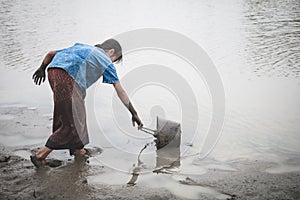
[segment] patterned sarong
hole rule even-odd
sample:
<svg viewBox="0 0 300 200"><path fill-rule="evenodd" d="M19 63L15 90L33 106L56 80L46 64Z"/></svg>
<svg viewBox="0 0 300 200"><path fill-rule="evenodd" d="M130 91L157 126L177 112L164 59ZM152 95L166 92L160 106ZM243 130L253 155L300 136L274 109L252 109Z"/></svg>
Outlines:
<svg viewBox="0 0 300 200"><path fill-rule="evenodd" d="M89 140L86 122L86 115L84 99L85 97L85 91L71 78L67 72L62 69L58 68L52 68L48 70L48 79L53 92L54 106L52 135L51 135L46 143L46 147L53 149L70 149L70 152L74 152L74 150L83 148L85 145L89 143Z"/></svg>

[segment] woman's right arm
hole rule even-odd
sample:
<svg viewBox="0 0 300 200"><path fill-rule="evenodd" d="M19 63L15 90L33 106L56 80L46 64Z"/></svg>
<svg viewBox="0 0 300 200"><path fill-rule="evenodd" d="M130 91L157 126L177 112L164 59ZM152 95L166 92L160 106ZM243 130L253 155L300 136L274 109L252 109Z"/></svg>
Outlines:
<svg viewBox="0 0 300 200"><path fill-rule="evenodd" d="M45 80L46 74L45 72L46 68L52 60L54 57L56 53L55 51L50 51L50 53L49 51L43 60L42 64L41 65L35 72L32 77L32 79L34 79L35 84L40 85L42 81L43 83Z"/></svg>
<svg viewBox="0 0 300 200"><path fill-rule="evenodd" d="M118 95L118 96L122 102L126 107L132 115L132 122L134 127L135 125L136 122L140 128L141 126L142 128L143 124L140 119L137 113L129 99L128 95L127 94L121 85L120 82L116 82L118 83L113 83L115 89Z"/></svg>

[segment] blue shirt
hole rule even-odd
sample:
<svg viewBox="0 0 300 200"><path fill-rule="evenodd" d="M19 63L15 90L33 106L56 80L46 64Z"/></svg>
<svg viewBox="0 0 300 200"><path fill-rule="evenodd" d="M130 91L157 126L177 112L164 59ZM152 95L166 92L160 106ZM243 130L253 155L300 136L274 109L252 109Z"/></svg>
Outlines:
<svg viewBox="0 0 300 200"><path fill-rule="evenodd" d="M95 82L103 75L103 83L115 83L119 81L115 68L109 57L103 49L97 47L84 44L77 43L71 47L61 50L57 50L55 55L48 67L48 69L53 68L62 68L77 82L79 86L85 90L89 87Z"/></svg>

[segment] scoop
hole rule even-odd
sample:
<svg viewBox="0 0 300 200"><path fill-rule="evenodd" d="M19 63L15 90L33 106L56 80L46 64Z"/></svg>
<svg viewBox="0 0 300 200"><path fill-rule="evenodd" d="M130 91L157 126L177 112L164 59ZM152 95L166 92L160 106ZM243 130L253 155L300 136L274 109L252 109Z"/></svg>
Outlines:
<svg viewBox="0 0 300 200"><path fill-rule="evenodd" d="M181 127L180 123L168 120L162 118L157 116L157 125L156 130L151 129L146 127L139 127L139 131L140 130L155 137L156 138L155 142L156 142L157 149L159 149L167 145L171 147L176 147L180 146L181 131Z"/></svg>

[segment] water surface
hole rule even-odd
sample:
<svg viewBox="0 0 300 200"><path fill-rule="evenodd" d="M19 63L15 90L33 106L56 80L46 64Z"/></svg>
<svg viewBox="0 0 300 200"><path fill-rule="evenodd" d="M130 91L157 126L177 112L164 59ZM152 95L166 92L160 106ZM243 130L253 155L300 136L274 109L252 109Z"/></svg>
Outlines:
<svg viewBox="0 0 300 200"><path fill-rule="evenodd" d="M52 95L48 83L38 87L34 85L31 79L32 74L48 51L67 47L76 42L95 44L121 33L135 29L152 27L172 30L187 36L200 45L208 54L216 66L223 81L226 97L226 118L221 137L209 158L218 161L230 161L242 159L272 161L280 164L291 158L299 158L300 142L300 83L299 79L300 35L300 2L296 0L286 1L252 1L248 0L238 1L232 0L226 1L133 1L129 0L120 2L95 1L39 1L31 0L27 1L3 0L0 4L0 28L1 32L0 45L0 69L1 73L0 86L0 102L2 106L23 104L28 107L36 107L44 116L52 112ZM127 181L138 154L145 144L154 140L151 136L143 135L135 129L127 136L114 124L111 108L112 87L99 82L88 93L87 102L94 102L87 105L88 113L94 112L98 119L89 119L90 138L93 145L100 146L107 150L98 158L104 164L119 172L126 172L124 185ZM147 126L155 128L155 115L161 115L181 122L180 109L174 95L164 91L156 85L149 85L150 89L143 93L143 90L131 95L133 101L142 118ZM197 140L190 144L195 134L189 132L189 124L183 125L181 152L185 149L191 155L200 151L201 135L207 131L210 122L212 108L209 93L200 79L199 88L196 84L192 89L199 90L199 118L201 122ZM139 66L151 62L153 58L160 59L162 64L176 68L184 66L183 62L171 55L149 50L128 55L122 64L117 66L120 78L125 75L130 66ZM198 157L182 159L179 169L184 173L201 173L205 170L192 164ZM155 147L143 151L146 172L155 168ZM120 111L121 126L130 126L130 117L123 107ZM1 120L9 120L15 118L11 114L1 115ZM41 137L35 144L43 145L46 139ZM282 168L268 170L272 172L283 172ZM10 141L17 136L10 137L5 133L6 140ZM141 184L154 176L139 180ZM215 197L224 198L224 196L214 193ZM96 128L100 124L102 134ZM158 93L149 94L152 89ZM159 178L163 183L165 175ZM174 188L175 182L168 182ZM29 138L28 144L34 143ZM230 165L224 167L230 170ZM1 140L2 145L7 142ZM295 169L291 166L288 170Z"/></svg>

